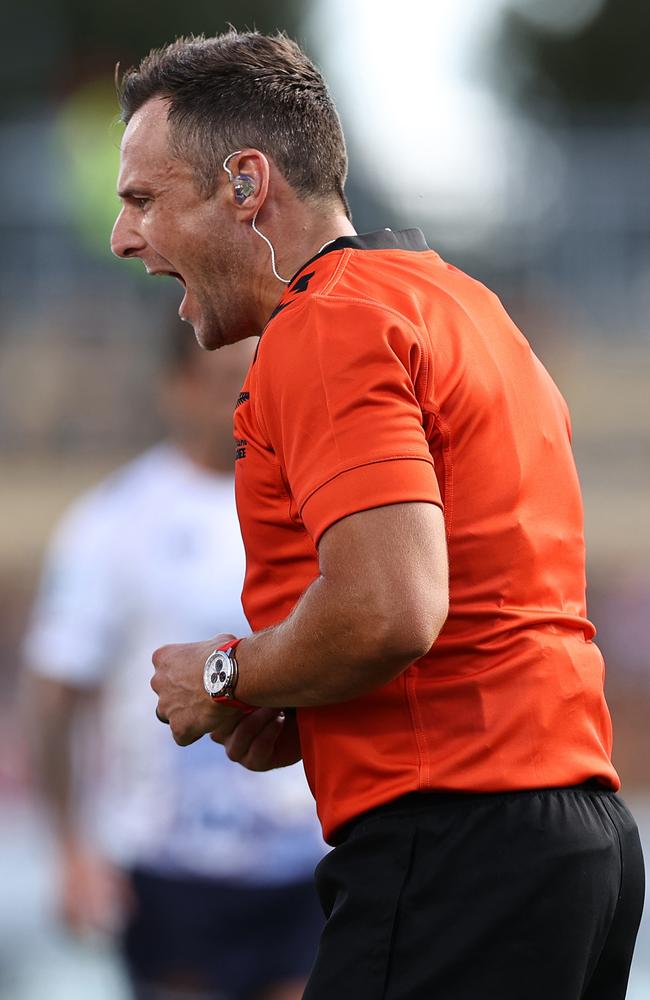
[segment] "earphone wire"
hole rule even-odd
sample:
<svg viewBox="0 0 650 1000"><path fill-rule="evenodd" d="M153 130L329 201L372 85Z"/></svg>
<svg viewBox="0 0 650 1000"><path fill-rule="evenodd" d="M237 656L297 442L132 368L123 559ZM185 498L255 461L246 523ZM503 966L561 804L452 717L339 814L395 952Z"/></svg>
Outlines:
<svg viewBox="0 0 650 1000"><path fill-rule="evenodd" d="M233 174L231 170L228 165L229 160L234 156L242 152L241 150L237 150L227 155L223 162L222 168L228 175L229 182L233 182Z"/></svg>
<svg viewBox="0 0 650 1000"><path fill-rule="evenodd" d="M279 275L276 268L276 261L274 248L269 238L258 229L256 225L257 216L259 208L255 213L251 223L253 231L266 243L270 250L271 256L271 264L273 273L276 279L282 283L289 285L292 279L286 279Z"/></svg>
<svg viewBox="0 0 650 1000"><path fill-rule="evenodd" d="M257 228L256 222L259 208L255 213L251 223L253 231L266 243L269 248L271 255L271 264L273 273L276 279L282 283L289 285L292 279L284 279L278 272L276 268L276 260L274 248L269 238ZM228 155L223 162L223 169L227 173L230 184L234 180L232 171L228 165L229 160L234 156L239 154L242 150L236 150ZM329 239L318 251L319 254L329 245L335 241Z"/></svg>
<svg viewBox="0 0 650 1000"><path fill-rule="evenodd" d="M266 243L269 248L271 255L271 264L273 273L276 279L282 283L289 285L292 279L286 279L279 275L276 266L275 250L271 242L257 227L256 222L259 208L255 213L251 223L253 231ZM236 150L228 155L223 162L223 169L227 173L230 184L234 180L232 171L227 164L231 158L239 154L242 150Z"/></svg>

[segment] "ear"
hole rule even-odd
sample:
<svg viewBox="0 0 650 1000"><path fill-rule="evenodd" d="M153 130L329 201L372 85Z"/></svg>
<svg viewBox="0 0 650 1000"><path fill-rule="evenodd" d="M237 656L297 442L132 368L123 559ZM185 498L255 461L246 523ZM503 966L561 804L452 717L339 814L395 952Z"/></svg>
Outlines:
<svg viewBox="0 0 650 1000"><path fill-rule="evenodd" d="M227 198L236 211L241 221L250 221L260 209L267 197L269 185L270 169L269 161L263 152L252 148L246 148L229 157L224 167L228 175Z"/></svg>

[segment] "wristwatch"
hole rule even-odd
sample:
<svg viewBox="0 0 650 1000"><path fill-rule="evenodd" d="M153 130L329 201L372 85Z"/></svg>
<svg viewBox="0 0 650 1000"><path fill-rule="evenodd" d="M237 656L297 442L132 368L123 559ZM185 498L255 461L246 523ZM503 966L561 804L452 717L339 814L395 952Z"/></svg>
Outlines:
<svg viewBox="0 0 650 1000"><path fill-rule="evenodd" d="M240 639L236 639L227 643L210 653L205 662L203 680L204 678L204 688L214 701L228 704L246 712L254 711L253 707L235 698L234 693L238 678L238 666L234 653Z"/></svg>

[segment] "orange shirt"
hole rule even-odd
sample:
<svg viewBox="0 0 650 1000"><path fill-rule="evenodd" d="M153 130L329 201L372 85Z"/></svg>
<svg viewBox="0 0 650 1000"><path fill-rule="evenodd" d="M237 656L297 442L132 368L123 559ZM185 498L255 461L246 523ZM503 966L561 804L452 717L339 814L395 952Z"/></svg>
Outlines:
<svg viewBox="0 0 650 1000"><path fill-rule="evenodd" d="M342 824L370 808L414 790L494 791L571 785L595 778L614 790L620 785L610 760L611 725L603 694L603 662L586 615L582 502L571 450L568 410L558 390L493 293L428 250L419 230L338 239L298 272L265 329L235 412L237 502L247 556L243 603L253 631L282 621L318 573L317 545L322 534L336 521L358 511L391 503L421 501L441 505L445 515L450 563L450 609L448 619L431 651L388 684L347 703L297 710L304 762L327 840L333 841Z"/></svg>

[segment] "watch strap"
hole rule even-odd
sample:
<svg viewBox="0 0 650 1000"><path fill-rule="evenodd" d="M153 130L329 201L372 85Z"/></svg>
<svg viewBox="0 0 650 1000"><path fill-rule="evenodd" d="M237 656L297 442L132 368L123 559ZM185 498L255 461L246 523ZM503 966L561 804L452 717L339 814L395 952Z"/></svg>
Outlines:
<svg viewBox="0 0 650 1000"><path fill-rule="evenodd" d="M234 651L237 647L241 641L241 637L229 641L221 646L216 648L216 652L227 652L231 650Z"/></svg>
<svg viewBox="0 0 650 1000"><path fill-rule="evenodd" d="M226 695L212 695L212 700L215 702L230 706L240 710L246 714L250 714L256 710L256 707L243 702L232 696Z"/></svg>
<svg viewBox="0 0 650 1000"><path fill-rule="evenodd" d="M213 701L231 706L240 710L248 714L256 710L255 707L241 701L232 695L227 694L223 695L211 695ZM236 686L238 675L238 665L235 657L234 652L241 640L241 637L228 642L217 648L217 652L230 652L235 668L235 675L234 686Z"/></svg>

